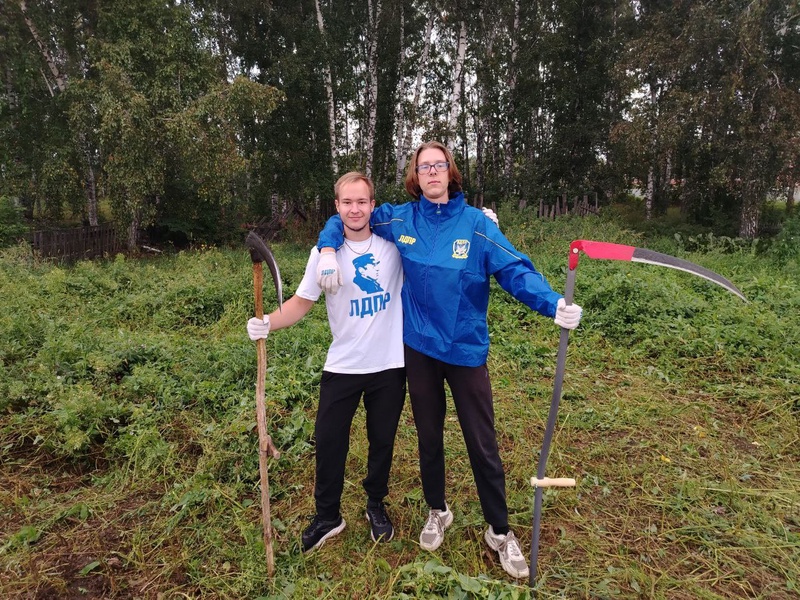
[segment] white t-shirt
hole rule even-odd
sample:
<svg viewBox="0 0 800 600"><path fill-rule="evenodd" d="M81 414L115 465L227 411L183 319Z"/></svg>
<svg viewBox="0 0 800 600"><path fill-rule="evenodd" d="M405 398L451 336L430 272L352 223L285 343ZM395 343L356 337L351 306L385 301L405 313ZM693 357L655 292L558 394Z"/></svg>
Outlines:
<svg viewBox="0 0 800 600"><path fill-rule="evenodd" d="M347 240L335 255L342 273L343 285L336 295L326 295L326 305L333 341L329 349L324 369L333 373L356 374L371 373L404 366L403 335L403 317L401 299L403 273L400 255L394 244L373 234L368 240L356 242ZM315 246L311 251L304 276L296 292L298 296L313 301L317 300L322 292L316 281L319 252Z"/></svg>

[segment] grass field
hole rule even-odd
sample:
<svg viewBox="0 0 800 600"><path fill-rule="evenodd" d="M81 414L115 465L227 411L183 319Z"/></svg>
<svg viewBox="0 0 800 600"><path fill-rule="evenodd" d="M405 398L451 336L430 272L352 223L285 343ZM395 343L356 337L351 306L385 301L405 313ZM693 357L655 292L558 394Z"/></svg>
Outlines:
<svg viewBox="0 0 800 600"><path fill-rule="evenodd" d="M360 481L366 472L363 410L354 422L343 503L346 531L311 556L299 552L299 536L313 512L314 449L312 432L319 380L330 335L322 302L298 326L271 334L268 340L267 425L282 455L269 465L277 573L268 579L261 534L254 399L256 353L243 328L253 311L251 260L243 249L203 249L150 259L117 258L65 267L36 261L23 246L0 253L0 598L528 598L527 582L511 582L483 541L484 523L459 428L451 407L446 427L448 500L456 519L437 553L420 550L417 536L427 513L418 476L415 433L408 404L402 416L388 501L397 534L392 543L376 545L370 542ZM528 253L556 290L563 290L569 241L581 237L644 246L699 263L731 279L751 301L747 303L687 273L638 264L581 260L574 300L585 308L582 324L571 337L560 417L548 466L548 475L577 478L577 488L545 491L538 598L798 598L800 576L800 240L785 238L773 249L718 239L631 232L612 220L567 218L554 222L526 222L516 214L501 212L501 225L518 248ZM553 386L558 332L552 321L534 314L493 285L489 314L492 348L489 361L512 526L529 552L533 493L531 486ZM311 240L273 244L287 294L300 282ZM266 310L275 306L274 290L265 288Z"/></svg>

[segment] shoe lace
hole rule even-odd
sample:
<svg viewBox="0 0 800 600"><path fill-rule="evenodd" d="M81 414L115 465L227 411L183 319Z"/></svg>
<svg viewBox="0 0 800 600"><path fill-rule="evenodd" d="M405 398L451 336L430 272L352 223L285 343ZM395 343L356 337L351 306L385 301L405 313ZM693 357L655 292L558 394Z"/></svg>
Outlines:
<svg viewBox="0 0 800 600"><path fill-rule="evenodd" d="M500 551L508 555L512 561L524 560L524 558L518 541L513 532L509 532L505 537L505 539L500 546Z"/></svg>
<svg viewBox="0 0 800 600"><path fill-rule="evenodd" d="M384 506L381 502L381 504L373 506L369 506L368 509L372 523L378 526L385 526L388 521Z"/></svg>
<svg viewBox="0 0 800 600"><path fill-rule="evenodd" d="M443 530L441 518L439 512L433 510L429 510L429 515L423 530L424 532L435 533L439 533Z"/></svg>
<svg viewBox="0 0 800 600"><path fill-rule="evenodd" d="M321 518L316 514L311 517L311 521L307 530L312 531L328 526L331 522L335 523L337 520L331 521L326 521Z"/></svg>

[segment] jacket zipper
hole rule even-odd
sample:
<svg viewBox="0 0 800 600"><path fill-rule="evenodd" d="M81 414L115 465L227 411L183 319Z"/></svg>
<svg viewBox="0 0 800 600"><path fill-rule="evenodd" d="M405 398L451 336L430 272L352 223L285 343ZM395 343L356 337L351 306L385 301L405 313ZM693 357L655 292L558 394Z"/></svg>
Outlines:
<svg viewBox="0 0 800 600"><path fill-rule="evenodd" d="M438 243L438 238L442 211L441 210L441 204L437 203L435 224L433 241L425 269L425 278L424 297L426 301L426 306L428 303L429 288L428 281L429 283L430 270L436 255L436 251ZM422 332L423 338L425 337L430 322L429 311L428 309L425 316L425 325Z"/></svg>

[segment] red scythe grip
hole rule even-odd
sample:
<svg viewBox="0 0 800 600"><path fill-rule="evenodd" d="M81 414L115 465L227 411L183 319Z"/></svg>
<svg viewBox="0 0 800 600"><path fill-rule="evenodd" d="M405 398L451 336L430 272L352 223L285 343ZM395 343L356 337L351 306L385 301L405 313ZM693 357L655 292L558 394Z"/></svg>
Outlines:
<svg viewBox="0 0 800 600"><path fill-rule="evenodd" d="M636 248L632 246L617 244L613 244L602 242L596 242L588 240L574 240L570 246L569 267L570 271L576 269L578 265L579 255L581 251L585 252L590 258L611 260L632 261Z"/></svg>
<svg viewBox="0 0 800 600"><path fill-rule="evenodd" d="M576 240L571 243L569 256L568 267L570 271L574 271L577 268L582 247L583 241L581 240Z"/></svg>

